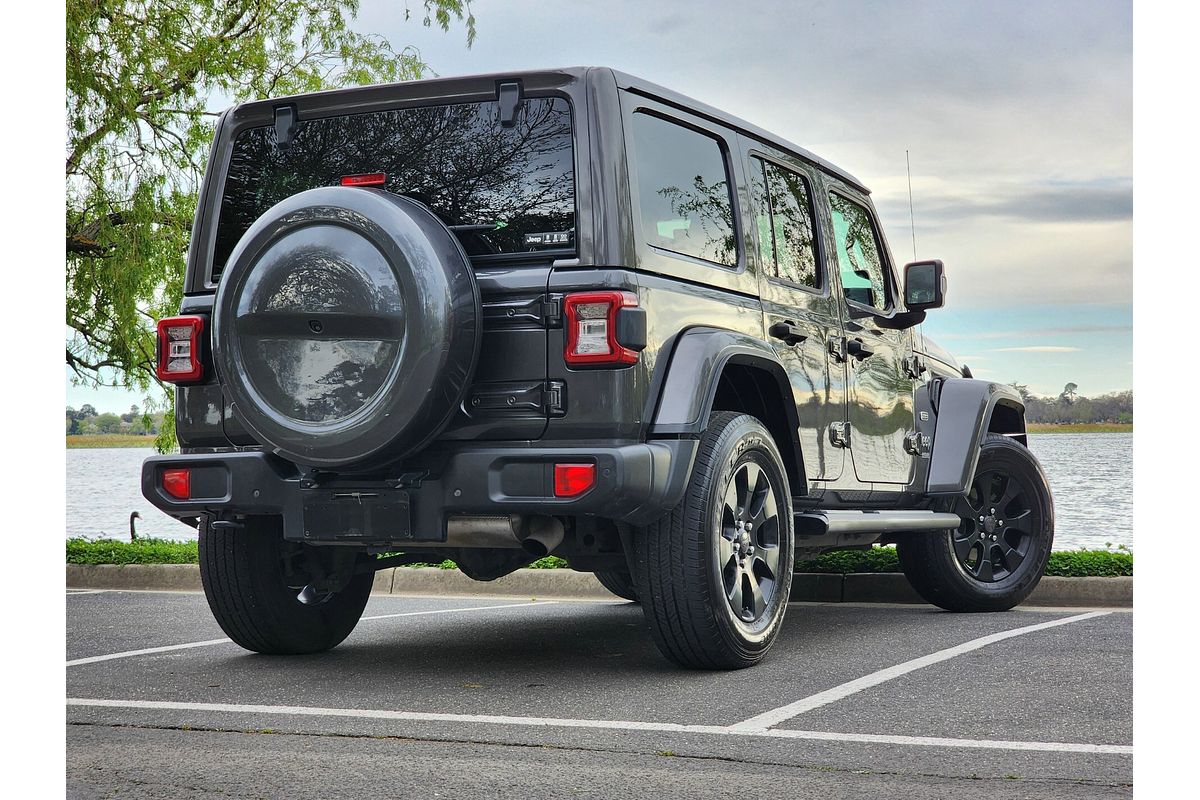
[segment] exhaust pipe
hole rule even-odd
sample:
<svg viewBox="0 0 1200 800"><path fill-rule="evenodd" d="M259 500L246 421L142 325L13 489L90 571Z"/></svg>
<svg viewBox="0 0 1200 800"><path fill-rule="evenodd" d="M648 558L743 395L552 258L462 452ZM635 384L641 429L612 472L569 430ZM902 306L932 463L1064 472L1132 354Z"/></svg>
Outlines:
<svg viewBox="0 0 1200 800"><path fill-rule="evenodd" d="M538 559L548 555L563 542L564 534L564 526L560 521L552 517L540 516L530 518L528 522L528 535L521 540L521 547L528 554Z"/></svg>

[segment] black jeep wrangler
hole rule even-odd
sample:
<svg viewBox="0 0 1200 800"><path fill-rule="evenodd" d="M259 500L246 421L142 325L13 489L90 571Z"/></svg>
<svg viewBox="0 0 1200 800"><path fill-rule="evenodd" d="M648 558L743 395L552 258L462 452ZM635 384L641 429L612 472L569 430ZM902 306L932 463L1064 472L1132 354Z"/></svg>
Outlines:
<svg viewBox="0 0 1200 800"><path fill-rule="evenodd" d="M900 283L867 189L850 174L766 131L656 85L606 68L573 68L376 86L241 104L220 118L194 226L181 315L158 323L158 377L175 384L180 455L149 458L143 466L142 491L160 510L199 527L201 571L210 608L229 637L262 653L309 653L335 647L355 627L377 569L450 558L472 579L493 580L552 552L642 607L651 633L665 656L687 668L739 668L761 661L781 630L796 557L893 541L908 579L927 601L955 611L1003 611L1022 601L1038 582L1052 545L1053 507L1045 477L1027 446L1022 400L1010 387L978 380L919 332L926 310L943 305L946 287L941 261L910 262Z"/></svg>

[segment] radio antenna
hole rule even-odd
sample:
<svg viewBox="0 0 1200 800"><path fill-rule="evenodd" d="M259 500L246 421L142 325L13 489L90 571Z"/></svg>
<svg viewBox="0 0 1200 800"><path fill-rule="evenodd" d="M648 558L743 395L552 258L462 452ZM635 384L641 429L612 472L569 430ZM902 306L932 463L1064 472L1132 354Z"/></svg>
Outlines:
<svg viewBox="0 0 1200 800"><path fill-rule="evenodd" d="M913 248L913 255L914 261L917 260L917 250L915 234L915 217L913 211L913 202L911 176L911 168L909 152L906 148L906 166L908 178L908 187L910 211L910 220Z"/></svg>

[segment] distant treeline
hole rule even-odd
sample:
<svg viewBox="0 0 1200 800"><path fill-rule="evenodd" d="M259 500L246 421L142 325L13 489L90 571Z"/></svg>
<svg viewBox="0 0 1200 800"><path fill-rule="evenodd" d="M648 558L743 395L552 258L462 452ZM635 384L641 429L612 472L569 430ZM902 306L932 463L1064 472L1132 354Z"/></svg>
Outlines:
<svg viewBox="0 0 1200 800"><path fill-rule="evenodd" d="M157 435L161 429L163 422L163 412L152 413L141 411L137 405L132 405L128 413L119 415L114 413L98 413L92 405L86 403L78 410L70 406L66 406L66 435L112 434Z"/></svg>
<svg viewBox="0 0 1200 800"><path fill-rule="evenodd" d="M1120 423L1131 424L1133 420L1133 392L1129 391L1106 394L1090 398L1078 394L1076 383L1068 383L1058 397L1043 397L1032 394L1026 385L1012 383L1026 403L1026 418L1029 422L1069 424L1090 423Z"/></svg>

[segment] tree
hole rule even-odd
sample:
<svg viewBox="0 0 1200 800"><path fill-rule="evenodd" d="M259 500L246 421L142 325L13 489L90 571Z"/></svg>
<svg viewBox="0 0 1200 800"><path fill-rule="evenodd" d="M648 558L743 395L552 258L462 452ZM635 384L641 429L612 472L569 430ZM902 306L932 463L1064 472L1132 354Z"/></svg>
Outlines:
<svg viewBox="0 0 1200 800"><path fill-rule="evenodd" d="M350 26L358 11L358 0L195 0L186 4L158 0L67 0L66 321L72 332L66 343L66 362L77 380L88 385L117 385L149 391L154 384L153 330L156 320L177 311L196 195L217 114L208 107L214 97L240 100L362 84L419 78L427 67L413 48L396 49L383 37L355 32ZM465 21L468 47L474 42L475 22L468 0L423 0L423 24L448 30L453 21ZM173 399L169 387L162 386L168 408Z"/></svg>
<svg viewBox="0 0 1200 800"><path fill-rule="evenodd" d="M108 434L119 433L121 429L121 419L116 414L110 413L104 413L95 418L95 423L96 429L99 433Z"/></svg>
<svg viewBox="0 0 1200 800"><path fill-rule="evenodd" d="M86 419L97 416L96 409L90 404L83 404L78 413L78 419Z"/></svg>
<svg viewBox="0 0 1200 800"><path fill-rule="evenodd" d="M1074 382L1068 382L1065 386L1063 391L1060 395L1060 401L1065 405L1070 405L1076 400L1078 387Z"/></svg>

